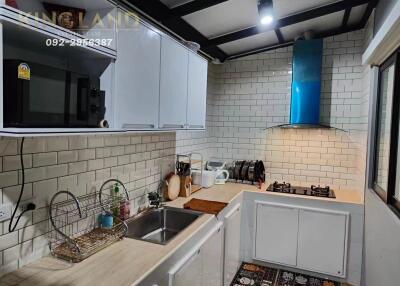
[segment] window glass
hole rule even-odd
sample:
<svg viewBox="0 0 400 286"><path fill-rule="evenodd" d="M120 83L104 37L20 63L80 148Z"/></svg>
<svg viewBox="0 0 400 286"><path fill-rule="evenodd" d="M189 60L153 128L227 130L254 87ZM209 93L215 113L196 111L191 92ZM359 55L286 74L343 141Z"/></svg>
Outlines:
<svg viewBox="0 0 400 286"><path fill-rule="evenodd" d="M391 128L392 105L394 82L395 66L391 65L381 73L381 85L379 99L380 100L379 105L378 129L377 144L376 165L375 182L383 191L387 192L388 184L388 176L390 148Z"/></svg>

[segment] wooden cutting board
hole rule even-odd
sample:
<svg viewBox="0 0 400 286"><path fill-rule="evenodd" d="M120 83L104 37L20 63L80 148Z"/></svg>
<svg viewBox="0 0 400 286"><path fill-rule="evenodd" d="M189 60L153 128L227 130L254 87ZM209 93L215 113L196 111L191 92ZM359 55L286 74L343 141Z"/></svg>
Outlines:
<svg viewBox="0 0 400 286"><path fill-rule="evenodd" d="M219 214L227 205L227 203L212 201L197 199L191 199L190 201L185 204L184 203L184 208L187 209L193 210L215 215Z"/></svg>

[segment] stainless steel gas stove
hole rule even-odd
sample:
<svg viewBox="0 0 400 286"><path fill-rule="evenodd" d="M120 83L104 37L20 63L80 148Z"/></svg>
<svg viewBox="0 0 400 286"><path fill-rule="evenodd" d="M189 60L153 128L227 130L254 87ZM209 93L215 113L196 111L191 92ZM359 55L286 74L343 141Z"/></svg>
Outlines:
<svg viewBox="0 0 400 286"><path fill-rule="evenodd" d="M270 185L267 189L267 191L281 193L293 194L297 195L310 196L318 197L331 198L336 198L335 193L333 190L331 190L329 186L324 187L311 185L313 186L309 187L305 187L293 186L290 185L292 184L283 182L283 183L274 182L274 183Z"/></svg>

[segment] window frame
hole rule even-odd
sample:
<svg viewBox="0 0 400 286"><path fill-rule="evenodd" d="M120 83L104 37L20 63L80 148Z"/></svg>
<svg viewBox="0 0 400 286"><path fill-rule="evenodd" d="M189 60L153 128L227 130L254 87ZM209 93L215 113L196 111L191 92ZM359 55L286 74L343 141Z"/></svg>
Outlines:
<svg viewBox="0 0 400 286"><path fill-rule="evenodd" d="M376 116L374 130L374 142L373 157L374 161L373 165L372 188L383 201L396 211L399 216L400 212L400 200L395 198L396 176L397 168L400 167L400 162L397 163L398 150L399 146L400 108L400 48L395 53L386 60L379 68L378 85L378 89L376 101L376 106L374 109ZM383 190L376 182L377 168L377 154L380 123L380 115L382 84L382 73L392 65L394 65L394 82L392 98L392 105L391 112L389 154L388 179L387 191Z"/></svg>

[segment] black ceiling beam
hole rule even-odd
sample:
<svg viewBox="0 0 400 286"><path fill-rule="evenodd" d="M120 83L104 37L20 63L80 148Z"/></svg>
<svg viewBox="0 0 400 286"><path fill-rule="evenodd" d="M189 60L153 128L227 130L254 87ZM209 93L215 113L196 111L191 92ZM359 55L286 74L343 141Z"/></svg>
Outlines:
<svg viewBox="0 0 400 286"><path fill-rule="evenodd" d="M379 0L371 0L368 5L361 20L360 25L362 25L364 27L367 23L374 9L375 9L379 2Z"/></svg>
<svg viewBox="0 0 400 286"><path fill-rule="evenodd" d="M342 28L345 28L347 26L348 22L352 9L351 6L349 9L348 7L345 11L342 22Z"/></svg>
<svg viewBox="0 0 400 286"><path fill-rule="evenodd" d="M227 60L231 60L236 59L255 54L268 51L285 47L290 46L294 44L294 41L288 41L283 43L276 45L269 46L264 48L253 49L248 51L241 52L233 55L230 55L227 59ZM345 28L337 28L322 32L315 35L315 38L323 38L333 36L340 34L355 31L364 28L359 25L361 24L357 24L357 25L348 26Z"/></svg>
<svg viewBox="0 0 400 286"><path fill-rule="evenodd" d="M253 49L235 54L229 56L226 60L232 60L240 58L245 57L256 54L273 50L290 46L291 46L295 43L293 41L289 41L283 43L266 47L263 48Z"/></svg>
<svg viewBox="0 0 400 286"><path fill-rule="evenodd" d="M164 21L173 18L177 18L200 11L219 4L229 1L230 0L193 0L193 1L180 5L171 9L169 15L163 16L165 17L161 20Z"/></svg>
<svg viewBox="0 0 400 286"><path fill-rule="evenodd" d="M145 17L150 21L156 21L163 24L166 28L172 31L184 39L188 41L193 41L199 43L203 43L209 40L208 39L184 20L180 18L174 18L164 22L161 21L165 15L169 15L171 10L164 4L158 0L126 0L125 2L130 4L130 6L140 14ZM220 61L224 61L227 58L227 54L217 47L201 47L201 51L205 53L214 58L218 58Z"/></svg>
<svg viewBox="0 0 400 286"><path fill-rule="evenodd" d="M285 42L284 38L280 30L281 29L275 29L275 33L280 44L281 44Z"/></svg>
<svg viewBox="0 0 400 286"><path fill-rule="evenodd" d="M344 0L330 4L299 13L284 18L278 19L273 27L265 28L255 26L242 30L221 36L217 37L201 43L205 47L217 46L225 43L234 41L255 35L261 33L295 24L301 22L324 16L330 14L345 10L354 7L365 4L370 2L370 0Z"/></svg>

